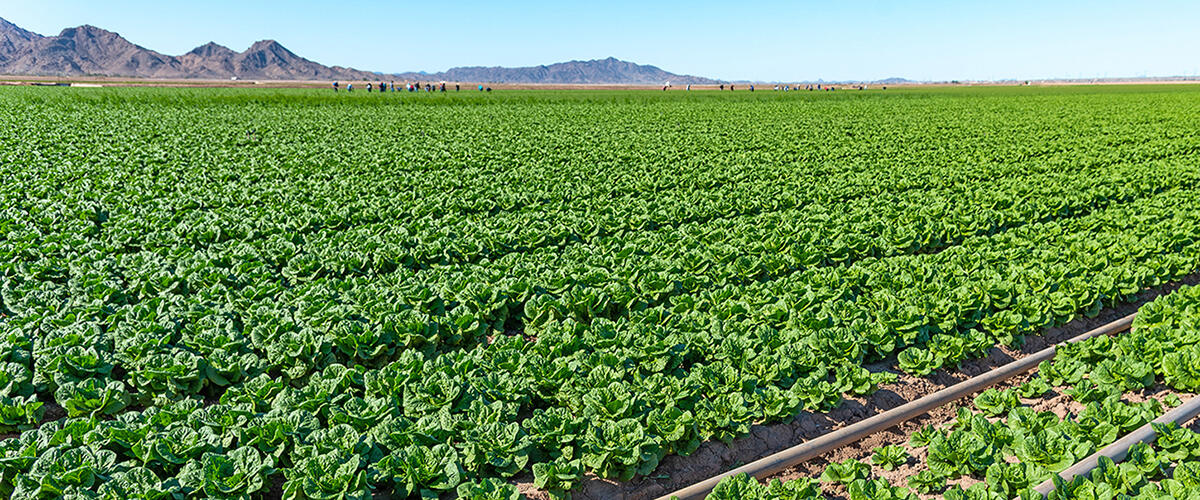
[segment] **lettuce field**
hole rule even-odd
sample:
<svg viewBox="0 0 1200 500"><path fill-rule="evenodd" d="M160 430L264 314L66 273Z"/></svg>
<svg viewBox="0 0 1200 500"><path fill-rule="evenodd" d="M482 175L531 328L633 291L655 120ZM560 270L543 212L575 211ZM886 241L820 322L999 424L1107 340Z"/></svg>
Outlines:
<svg viewBox="0 0 1200 500"><path fill-rule="evenodd" d="M950 500L1192 499L1200 492L1200 432L1174 424L1151 423L1169 407L1181 405L1179 393L1200 393L1200 288L1185 287L1142 307L1129 334L1115 338L1103 336L1065 347L1052 361L1043 362L1037 375L1011 388L985 390L941 426L926 425L911 433L907 442L880 447L862 460L831 461L819 476L760 484L745 475L734 476L717 485L708 500L822 500L822 488L841 488L851 500L913 500L934 495ZM1090 474L1070 480L1054 480L1054 488L1044 496L1031 489L1147 423L1157 431L1157 442L1126 445L1126 460L1118 464L1106 456ZM1068 400L1073 410L1065 414L1038 408L1042 402L1056 399ZM900 469L906 486L895 485L879 472ZM1137 394L1154 396L1134 401Z"/></svg>
<svg viewBox="0 0 1200 500"><path fill-rule="evenodd" d="M485 94L336 94L311 90L112 88L0 88L0 496L19 498L434 498L497 499L567 497L589 478L625 484L656 476L661 462L714 441L731 442L759 426L837 410L846 399L943 372L1050 328L1129 303L1144 291L1200 272L1200 87L1135 85L1110 87L901 89L827 92L508 91ZM954 453L1015 456L1043 468L995 473L1043 477L1066 460L1044 449L1057 435L1076 439L1073 458L1162 411L1155 403L1083 399L1097 422L1117 411L1126 422L1081 430L1015 406L1015 395L995 390L975 403L992 421L965 416L956 426L926 432L930 461L926 493L961 475L993 479L989 465ZM1196 342L1194 306L1187 306L1185 343L1170 362L1127 368L1105 352L1139 345L1082 347L1044 367L1037 386L1085 385L1082 374L1106 365L1119 399L1122 377L1200 390ZM723 483L720 498L772 497L765 488L791 488L797 499L821 495L821 485L844 483L854 498L891 498L891 485L873 483L850 463L823 482ZM1200 469L1189 464L1161 489L1184 488ZM903 449L882 450L881 463L897 462ZM1026 485L1015 482L998 490L1011 496Z"/></svg>

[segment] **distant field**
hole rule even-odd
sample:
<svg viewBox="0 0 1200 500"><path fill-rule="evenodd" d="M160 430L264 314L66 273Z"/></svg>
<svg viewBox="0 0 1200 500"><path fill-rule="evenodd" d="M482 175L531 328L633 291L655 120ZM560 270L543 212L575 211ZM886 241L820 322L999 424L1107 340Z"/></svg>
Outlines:
<svg viewBox="0 0 1200 500"><path fill-rule="evenodd" d="M338 498L459 496L478 499L562 495L593 474L625 485L653 475L665 457L689 454L703 443L744 437L752 426L834 411L848 398L900 387L1051 327L1131 301L1141 291L1200 271L1200 86L928 87L826 92L609 90L338 94L322 89L0 88L0 435L0 497L100 494L119 499L138 491L192 497Z"/></svg>

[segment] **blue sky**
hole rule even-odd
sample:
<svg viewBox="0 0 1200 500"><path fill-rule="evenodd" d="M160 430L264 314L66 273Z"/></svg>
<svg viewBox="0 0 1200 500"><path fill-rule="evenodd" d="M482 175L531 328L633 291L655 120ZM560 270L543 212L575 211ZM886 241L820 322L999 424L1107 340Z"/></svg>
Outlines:
<svg viewBox="0 0 1200 500"><path fill-rule="evenodd" d="M747 4L731 1L654 2L614 0L600 2L383 0L374 2L242 0L183 1L179 0L0 0L0 17L47 36L67 27L88 23L115 31L137 44L175 56L211 40L240 51L258 39L274 38L295 52L322 63L376 71L438 71L464 65L519 66L612 56L673 71L725 79L786 80L866 80L896 76L922 80L1197 75L1200 69L1200 1L1164 0L1024 1L769 1Z"/></svg>

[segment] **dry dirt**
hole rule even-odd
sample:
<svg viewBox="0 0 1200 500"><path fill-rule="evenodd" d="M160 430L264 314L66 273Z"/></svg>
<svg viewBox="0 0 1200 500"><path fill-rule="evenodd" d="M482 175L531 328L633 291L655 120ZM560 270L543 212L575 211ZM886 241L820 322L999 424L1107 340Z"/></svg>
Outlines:
<svg viewBox="0 0 1200 500"><path fill-rule="evenodd" d="M839 408L827 414L803 412L790 423L753 426L749 434L730 443L706 442L689 456L667 456L652 474L623 483L588 475L572 493L575 500L639 500L652 499L870 417L983 373L1133 313L1143 304L1185 285L1200 284L1200 272L1175 282L1144 291L1136 301L1102 311L1094 318L1081 317L1065 325L1047 329L1042 336L1029 336L1021 348L995 347L987 357L964 362L959 371L941 370L925 378L900 373L896 383L882 386L878 392L866 397L848 397ZM971 401L964 400L915 419L904 425L874 435L856 445L843 448L826 458L814 460L788 473L792 478L814 471L819 475L828 459L841 460L862 455L862 451L893 442L907 442L909 432L948 416L952 419L958 407ZM532 499L549 499L547 495L532 486L530 477L518 477L517 486ZM866 366L873 371L894 371L895 356L888 360ZM1071 407L1057 408L1053 399L1034 407L1062 411ZM1009 385L1027 380L1027 375L1011 381Z"/></svg>
<svg viewBox="0 0 1200 500"><path fill-rule="evenodd" d="M889 445L902 445L910 452L910 459L907 464L889 472L877 466L871 466L874 477L885 478L894 485L906 485L907 478L925 469L925 448L912 449L906 445L912 434L927 425L942 427L955 420L959 407L971 408L971 400L964 399L938 409L887 431L875 434L857 443L799 465L767 479L779 479L785 481L804 477L817 478L829 463L854 459L870 464L873 450L878 447ZM1040 398L1021 399L1021 403L1040 412L1051 411L1060 418L1078 414L1085 407L1061 392L1064 388L1060 387ZM1177 394L1185 401L1193 395L1172 391L1161 384L1145 390L1126 394L1123 398L1126 402L1137 403L1154 399L1161 400L1168 394ZM1033 374L1026 374L996 386L1003 389L1016 387L1033 377ZM948 481L948 485L958 485L965 488L982 481L982 479L965 476L956 480ZM829 498L836 500L845 499L844 491L826 487ZM941 495L923 495L922 498L937 498Z"/></svg>

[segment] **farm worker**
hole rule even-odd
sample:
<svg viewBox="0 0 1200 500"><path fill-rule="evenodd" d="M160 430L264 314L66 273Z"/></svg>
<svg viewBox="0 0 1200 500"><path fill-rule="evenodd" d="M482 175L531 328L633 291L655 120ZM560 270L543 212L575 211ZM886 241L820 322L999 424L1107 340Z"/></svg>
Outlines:
<svg viewBox="0 0 1200 500"><path fill-rule="evenodd" d="M721 91L723 91L725 86L723 85L725 84L721 84L719 87Z"/></svg>
<svg viewBox="0 0 1200 500"><path fill-rule="evenodd" d="M337 92L339 88L339 83L335 81L332 85L334 91Z"/></svg>
<svg viewBox="0 0 1200 500"><path fill-rule="evenodd" d="M456 92L460 91L460 84L456 83L455 86L455 88Z"/></svg>
<svg viewBox="0 0 1200 500"><path fill-rule="evenodd" d="M352 92L353 88L353 84L351 83L350 82L347 86L347 90L348 92Z"/></svg>
<svg viewBox="0 0 1200 500"><path fill-rule="evenodd" d="M731 92L734 91L734 85L731 84L730 87Z"/></svg>
<svg viewBox="0 0 1200 500"><path fill-rule="evenodd" d="M479 85L478 88L479 91L484 91L484 87L483 85Z"/></svg>
<svg viewBox="0 0 1200 500"><path fill-rule="evenodd" d="M754 86L752 85L749 86L749 91L752 92L754 91Z"/></svg>
<svg viewBox="0 0 1200 500"><path fill-rule="evenodd" d="M366 85L366 88L368 92L371 92L372 90L372 85L369 81Z"/></svg>
<svg viewBox="0 0 1200 500"><path fill-rule="evenodd" d="M691 85L689 84L687 84L686 89L688 91L690 91Z"/></svg>

